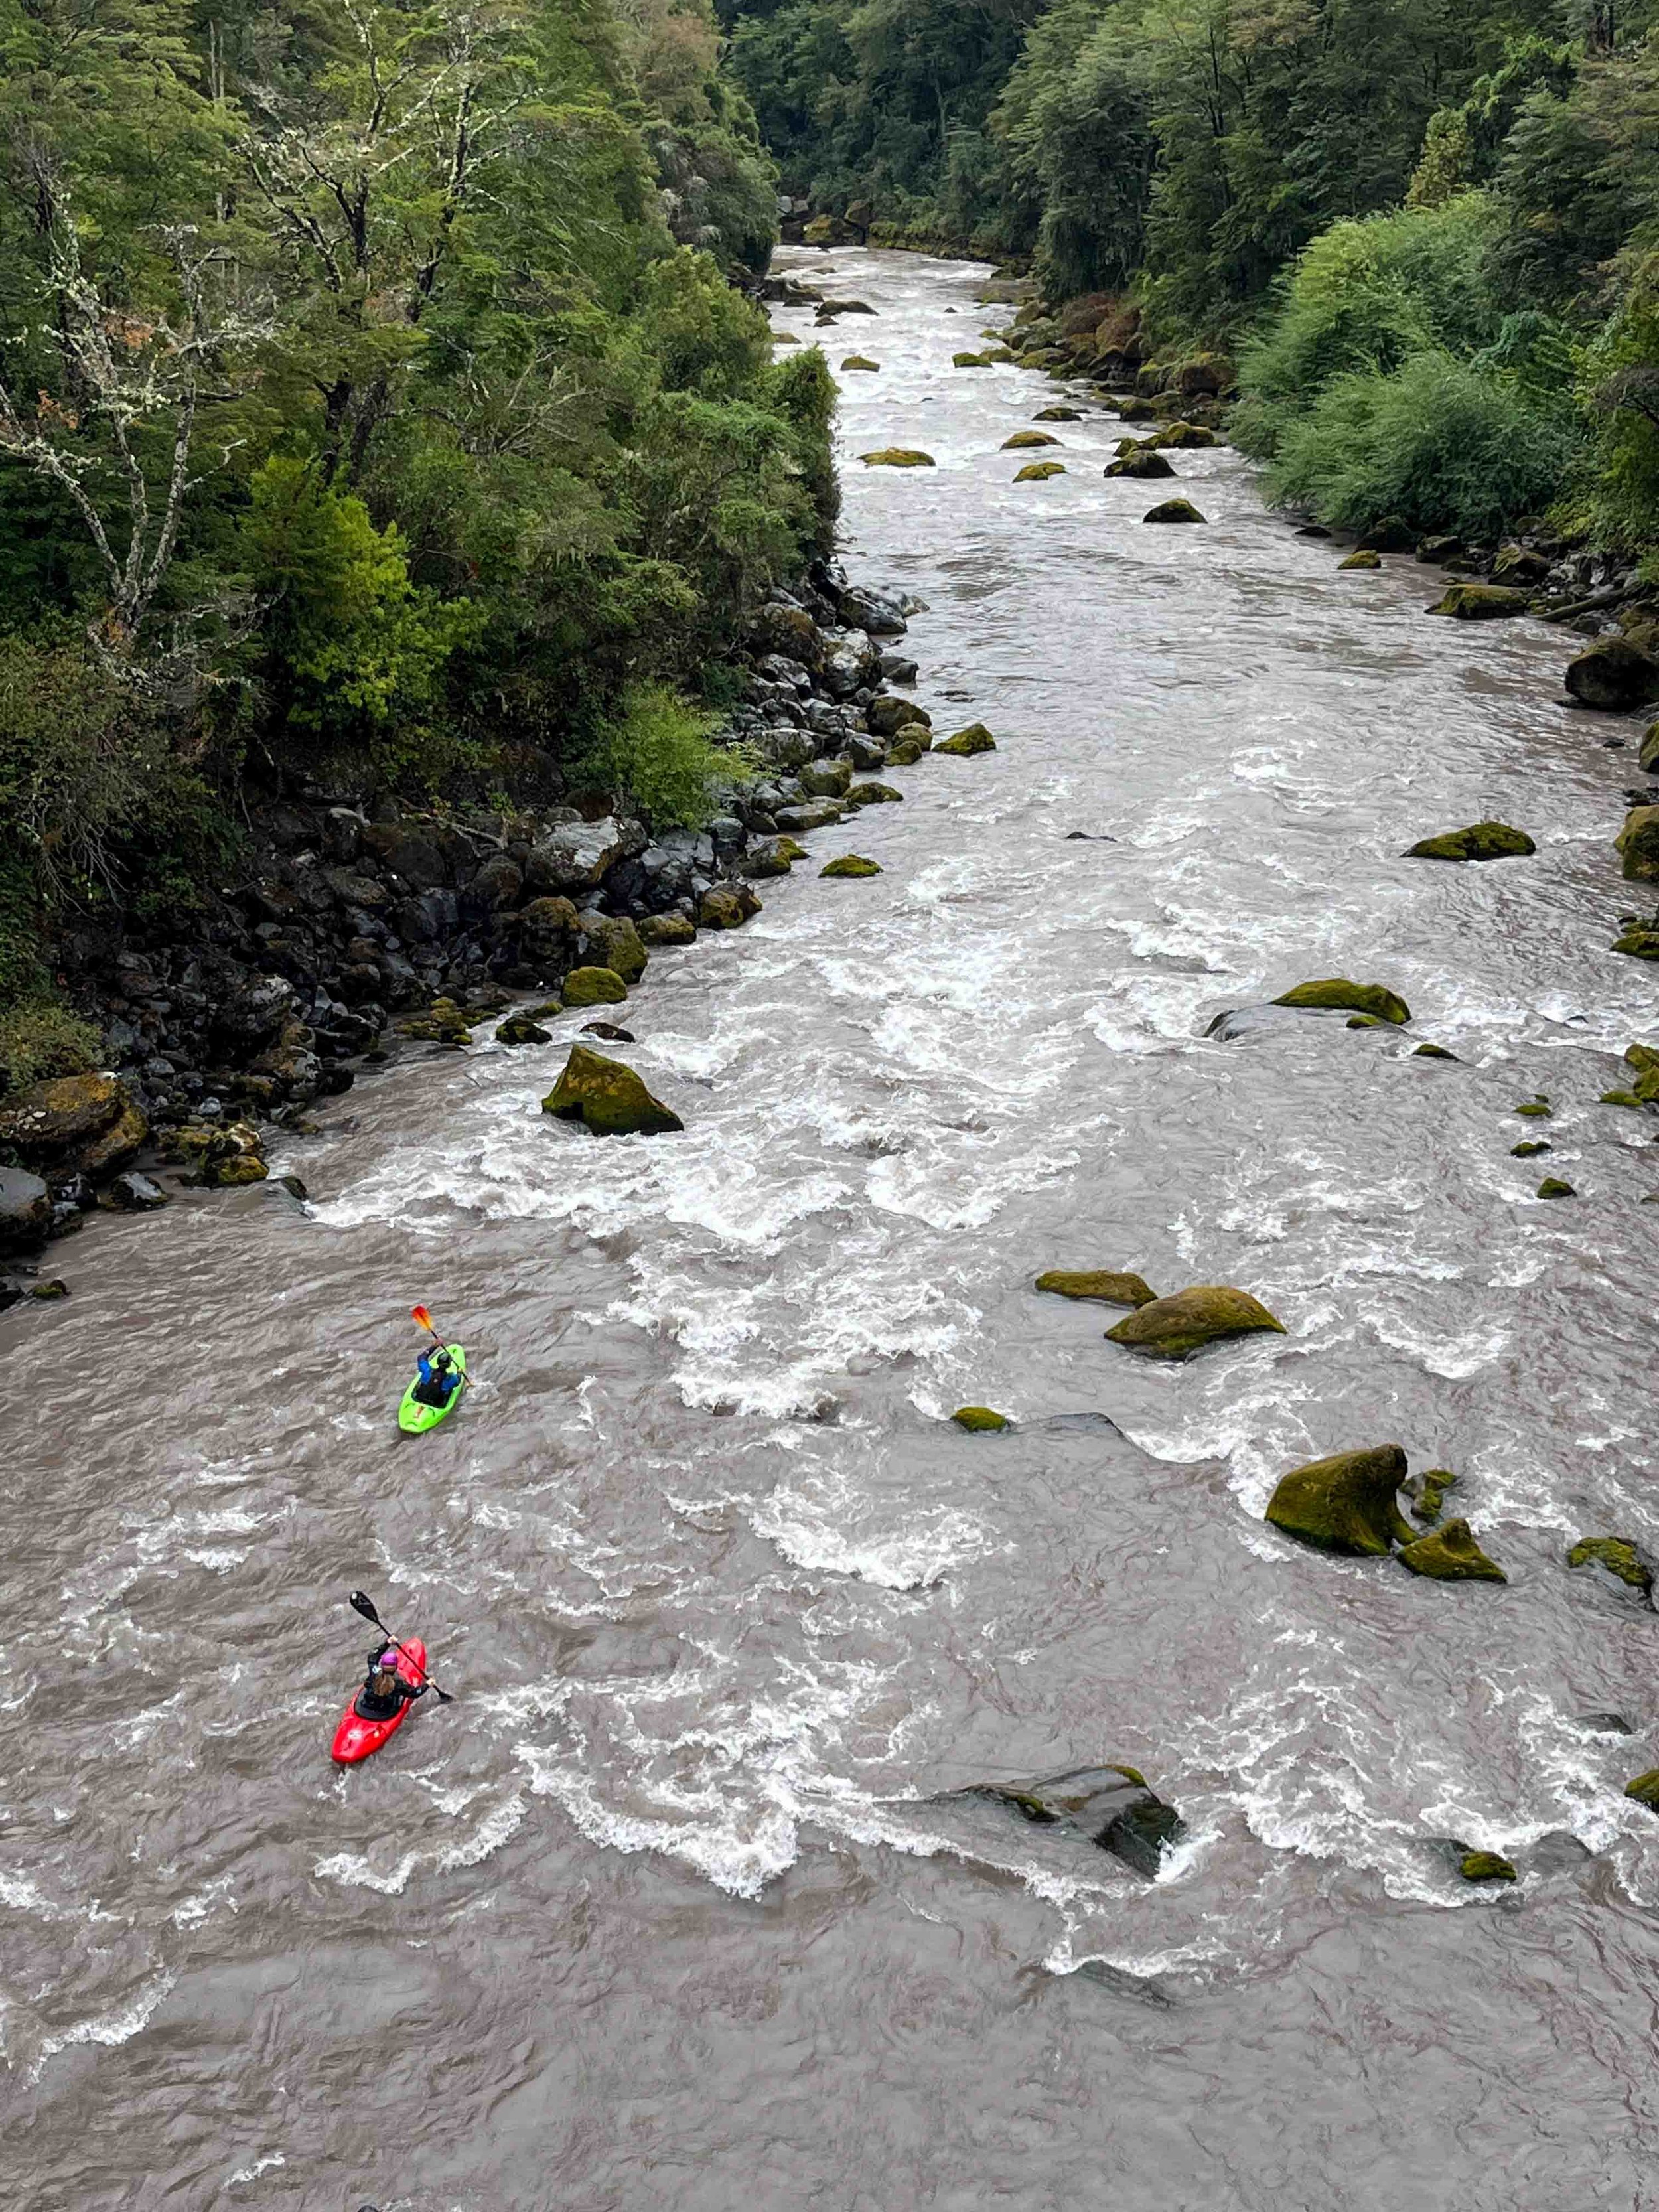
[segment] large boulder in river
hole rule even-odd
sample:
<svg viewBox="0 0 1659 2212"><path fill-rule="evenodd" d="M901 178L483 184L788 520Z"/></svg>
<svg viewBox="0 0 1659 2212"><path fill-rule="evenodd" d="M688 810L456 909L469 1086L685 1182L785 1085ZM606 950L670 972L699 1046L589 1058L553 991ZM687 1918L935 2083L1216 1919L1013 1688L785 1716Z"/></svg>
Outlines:
<svg viewBox="0 0 1659 2212"><path fill-rule="evenodd" d="M1177 471L1162 453L1144 447L1138 446L1121 454L1105 467L1103 473L1107 477L1149 478L1173 477Z"/></svg>
<svg viewBox="0 0 1659 2212"><path fill-rule="evenodd" d="M1207 520L1191 501L1184 498L1173 498L1161 502L1148 511L1142 518L1144 523L1164 525L1203 524Z"/></svg>
<svg viewBox="0 0 1659 2212"><path fill-rule="evenodd" d="M1370 1014L1385 1022L1402 1025L1411 1019L1410 1010L1403 1000L1385 987L1372 983L1356 983L1345 977L1308 981L1278 996L1273 1005L1298 1010L1337 1010Z"/></svg>
<svg viewBox="0 0 1659 2212"><path fill-rule="evenodd" d="M1503 1570L1483 1552L1465 1520L1455 1519L1426 1534L1420 1535L1400 1551L1401 1562L1415 1573L1436 1579L1486 1579L1504 1583L1508 1579Z"/></svg>
<svg viewBox="0 0 1659 2212"><path fill-rule="evenodd" d="M582 1008L599 1005L623 1003L629 996L627 987L620 975L605 966L582 966L573 970L563 979L562 1004L565 1008Z"/></svg>
<svg viewBox="0 0 1659 2212"><path fill-rule="evenodd" d="M1568 666L1565 678L1566 690L1583 705L1607 710L1627 709L1659 700L1659 661L1620 638L1601 638L1574 659Z"/></svg>
<svg viewBox="0 0 1659 2212"><path fill-rule="evenodd" d="M1058 446L1061 441L1052 434L1028 429L1017 432L1003 441L1000 450L1006 452L1040 448Z"/></svg>
<svg viewBox="0 0 1659 2212"><path fill-rule="evenodd" d="M1035 1289L1073 1299L1138 1309L1153 1303L1158 1296L1138 1273L1122 1272L1050 1270L1036 1277Z"/></svg>
<svg viewBox="0 0 1659 2212"><path fill-rule="evenodd" d="M1157 1358L1180 1360L1211 1342L1257 1332L1285 1333L1283 1325L1251 1295L1227 1285L1195 1285L1168 1297L1155 1298L1106 1332L1107 1340Z"/></svg>
<svg viewBox="0 0 1659 2212"><path fill-rule="evenodd" d="M54 1206L46 1183L38 1176L22 1170L0 1167L0 1256L6 1256L38 1248L47 1241L52 1224Z"/></svg>
<svg viewBox="0 0 1659 2212"><path fill-rule="evenodd" d="M1615 849L1622 855L1624 877L1630 881L1659 881L1659 805L1646 805L1632 809L1615 840Z"/></svg>
<svg viewBox="0 0 1659 2212"><path fill-rule="evenodd" d="M1267 1507L1265 1519L1288 1534L1317 1547L1349 1556L1388 1555L1395 1544L1410 1545L1417 1537L1399 1510L1396 1495L1408 1472L1406 1455L1399 1446L1390 1445L1338 1454L1292 1469L1280 1480Z"/></svg>
<svg viewBox="0 0 1659 2212"><path fill-rule="evenodd" d="M579 915L585 957L595 965L609 969L630 985L641 981L648 963L648 953L634 921L629 918L607 915L597 910L587 910Z"/></svg>
<svg viewBox="0 0 1659 2212"><path fill-rule="evenodd" d="M1473 583L1456 583L1449 587L1440 600L1426 611L1430 613L1467 621L1491 620L1514 617L1528 612L1531 597L1525 592L1500 586Z"/></svg>
<svg viewBox="0 0 1659 2212"><path fill-rule="evenodd" d="M975 1785L957 1795L988 1799L1008 1807L1033 1825L1065 1826L1115 1855L1147 1879L1157 1878L1164 1850L1184 1838L1186 1827L1176 1808L1158 1798L1139 1770L1130 1766L1109 1765L1098 1768L1086 1768L1023 1783Z"/></svg>
<svg viewBox="0 0 1659 2212"><path fill-rule="evenodd" d="M996 750L996 740L982 722L975 722L953 733L951 737L932 748L934 757L969 757Z"/></svg>
<svg viewBox="0 0 1659 2212"><path fill-rule="evenodd" d="M866 710L866 718L870 730L879 737L889 738L896 736L900 730L919 725L931 727L931 714L913 702L893 694L881 694L871 701Z"/></svg>
<svg viewBox="0 0 1659 2212"><path fill-rule="evenodd" d="M1017 472L1012 481L1015 484L1029 482L1045 482L1056 475L1067 473L1065 464L1054 460L1026 463Z"/></svg>
<svg viewBox="0 0 1659 2212"><path fill-rule="evenodd" d="M921 450L894 447L869 452L858 457L866 466L884 466L905 468L934 466L935 463L933 456Z"/></svg>
<svg viewBox="0 0 1659 2212"><path fill-rule="evenodd" d="M596 823L577 822L556 826L531 849L524 870L526 888L538 896L592 889L622 854L624 842L620 823L609 815Z"/></svg>
<svg viewBox="0 0 1659 2212"><path fill-rule="evenodd" d="M595 1134L661 1133L684 1130L682 1119L655 1098L633 1069L578 1044L572 1048L567 1064L552 1091L543 1100L543 1110L557 1118L580 1122Z"/></svg>
<svg viewBox="0 0 1659 2212"><path fill-rule="evenodd" d="M106 1073L60 1077L32 1085L0 1107L0 1145L13 1150L25 1165L59 1177L79 1173L95 1180L118 1171L134 1158L149 1135L148 1124L121 1079Z"/></svg>
<svg viewBox="0 0 1659 2212"><path fill-rule="evenodd" d="M1484 861L1506 857L1529 856L1537 851L1534 840L1527 834L1502 823L1488 821L1423 839L1408 849L1406 856L1455 862Z"/></svg>

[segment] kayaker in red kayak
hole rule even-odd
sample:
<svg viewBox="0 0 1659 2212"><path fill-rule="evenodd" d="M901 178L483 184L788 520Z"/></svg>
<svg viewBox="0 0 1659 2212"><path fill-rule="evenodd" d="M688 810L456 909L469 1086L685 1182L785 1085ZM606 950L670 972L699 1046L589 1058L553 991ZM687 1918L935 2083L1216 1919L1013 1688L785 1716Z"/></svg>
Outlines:
<svg viewBox="0 0 1659 2212"><path fill-rule="evenodd" d="M380 1723L394 1718L405 1703L411 1703L426 1693L428 1684L412 1685L398 1670L399 1651L395 1645L379 1642L370 1649L366 1680L351 1710L361 1718Z"/></svg>

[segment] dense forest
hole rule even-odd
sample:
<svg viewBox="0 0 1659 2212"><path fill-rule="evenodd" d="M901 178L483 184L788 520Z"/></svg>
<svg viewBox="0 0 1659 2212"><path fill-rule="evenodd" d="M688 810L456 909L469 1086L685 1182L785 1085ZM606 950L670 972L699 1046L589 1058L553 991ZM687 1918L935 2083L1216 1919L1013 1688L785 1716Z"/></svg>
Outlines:
<svg viewBox="0 0 1659 2212"><path fill-rule="evenodd" d="M183 899L231 842L247 793L292 786L536 798L574 774L634 789L670 821L697 803L723 649L757 597L828 543L836 499L826 438L834 392L816 350L773 362L766 318L729 280L764 265L776 234L776 179L746 101L720 71L720 32L702 0L0 0L0 1058L20 1081L74 1048L41 958L57 915Z"/></svg>
<svg viewBox="0 0 1659 2212"><path fill-rule="evenodd" d="M734 64L789 191L887 240L950 244L1030 264L1051 304L1088 295L1126 295L1139 308L1147 345L1164 357L1220 349L1235 358L1243 399L1233 434L1272 464L1271 489L1333 523L1360 525L1396 513L1418 527L1486 536L1547 508L1557 528L1639 552L1659 532L1659 10L1643 0L721 0Z"/></svg>

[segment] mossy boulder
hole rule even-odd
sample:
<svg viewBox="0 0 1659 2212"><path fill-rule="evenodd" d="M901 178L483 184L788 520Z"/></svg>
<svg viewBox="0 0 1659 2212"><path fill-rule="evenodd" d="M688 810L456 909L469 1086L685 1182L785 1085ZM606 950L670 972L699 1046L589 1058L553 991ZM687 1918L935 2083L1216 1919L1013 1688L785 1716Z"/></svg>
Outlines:
<svg viewBox="0 0 1659 2212"><path fill-rule="evenodd" d="M631 985L641 980L648 963L648 951L633 920L589 910L578 916L589 964L610 969Z"/></svg>
<svg viewBox="0 0 1659 2212"><path fill-rule="evenodd" d="M904 468L936 466L933 457L923 450L891 447L863 453L858 457L865 465Z"/></svg>
<svg viewBox="0 0 1659 2212"><path fill-rule="evenodd" d="M1062 405L1051 405L1037 411L1033 419L1038 422L1072 422L1085 419L1082 410Z"/></svg>
<svg viewBox="0 0 1659 2212"><path fill-rule="evenodd" d="M700 927L726 930L738 927L761 910L762 902L745 883L717 884L703 895L699 905L698 921Z"/></svg>
<svg viewBox="0 0 1659 2212"><path fill-rule="evenodd" d="M894 736L902 728L914 725L931 726L931 716L927 710L908 699L891 694L881 694L872 700L866 709L866 719L871 732L884 738Z"/></svg>
<svg viewBox="0 0 1659 2212"><path fill-rule="evenodd" d="M642 941L648 946L655 948L688 945L696 941L697 933L695 925L687 916L676 913L666 913L646 917L638 925Z"/></svg>
<svg viewBox="0 0 1659 2212"><path fill-rule="evenodd" d="M1615 952L1643 959L1659 961L1659 916L1656 916L1654 922L1650 924L1634 920L1627 920L1621 934L1609 948Z"/></svg>
<svg viewBox="0 0 1659 2212"><path fill-rule="evenodd" d="M1066 1827L1115 1856L1150 1881L1159 1874L1164 1851L1184 1838L1187 1828L1176 1808L1156 1796L1138 1768L1109 1764L1024 1782L975 1785L957 1795L988 1799L1004 1805L1035 1826Z"/></svg>
<svg viewBox="0 0 1659 2212"><path fill-rule="evenodd" d="M1004 441L1000 449L1005 452L1055 447L1061 442L1050 433L1028 429L1017 432Z"/></svg>
<svg viewBox="0 0 1659 2212"><path fill-rule="evenodd" d="M1532 1139L1520 1142L1510 1148L1511 1156L1521 1158L1528 1158L1547 1153L1553 1149L1549 1140Z"/></svg>
<svg viewBox="0 0 1659 2212"><path fill-rule="evenodd" d="M94 1180L117 1173L135 1158L150 1133L145 1119L121 1078L109 1073L91 1073L58 1077L34 1084L8 1100L0 1110L0 1145L13 1152L24 1167L52 1176L84 1175Z"/></svg>
<svg viewBox="0 0 1659 2212"><path fill-rule="evenodd" d="M574 1046L556 1086L543 1101L543 1111L559 1119L580 1122L595 1134L654 1134L684 1130L681 1118L655 1098L633 1069L579 1044Z"/></svg>
<svg viewBox="0 0 1659 2212"><path fill-rule="evenodd" d="M860 809L870 805L902 803L904 794L895 787L876 781L867 781L853 785L846 793L847 805L853 809Z"/></svg>
<svg viewBox="0 0 1659 2212"><path fill-rule="evenodd" d="M1519 1116L1528 1118L1552 1118L1553 1109L1547 1097L1540 1094L1530 1100L1517 1104L1513 1110Z"/></svg>
<svg viewBox="0 0 1659 2212"><path fill-rule="evenodd" d="M1107 1340L1155 1358L1182 1359L1212 1342L1255 1333L1285 1333L1283 1325L1251 1295L1227 1285L1194 1285L1173 1295L1152 1299L1106 1333Z"/></svg>
<svg viewBox="0 0 1659 2212"><path fill-rule="evenodd" d="M1456 1518L1403 1546L1398 1557L1413 1572L1436 1580L1481 1579L1506 1583L1504 1571L1482 1551L1465 1521Z"/></svg>
<svg viewBox="0 0 1659 2212"><path fill-rule="evenodd" d="M1645 1103L1659 1103L1659 1048L1636 1042L1628 1048L1624 1055L1626 1063L1636 1072L1632 1087L1635 1094Z"/></svg>
<svg viewBox="0 0 1659 2212"><path fill-rule="evenodd" d="M1411 1020L1411 1012L1405 1001L1391 990L1376 983L1358 983L1343 977L1304 981L1276 998L1272 1004L1293 1009L1348 1011L1371 1014L1388 1023L1401 1026Z"/></svg>
<svg viewBox="0 0 1659 2212"><path fill-rule="evenodd" d="M1064 464L1057 461L1049 460L1026 464L1017 471L1013 483L1045 482L1054 477L1068 472Z"/></svg>
<svg viewBox="0 0 1659 2212"><path fill-rule="evenodd" d="M1120 1272L1050 1270L1036 1277L1035 1288L1074 1300L1096 1302L1139 1310L1155 1302L1158 1296L1137 1273Z"/></svg>
<svg viewBox="0 0 1659 2212"><path fill-rule="evenodd" d="M931 733L921 730L919 726L907 725L900 735L892 741L888 750L887 759L889 766L899 768L913 765L921 759L931 744Z"/></svg>
<svg viewBox="0 0 1659 2212"><path fill-rule="evenodd" d="M517 1013L508 1017L499 1024L495 1032L495 1042L507 1048L544 1044L551 1041L550 1033L538 1025L527 1013Z"/></svg>
<svg viewBox="0 0 1659 2212"><path fill-rule="evenodd" d="M1126 422L1152 421L1158 419L1159 410L1152 400L1139 397L1128 397L1116 403L1120 419Z"/></svg>
<svg viewBox="0 0 1659 2212"><path fill-rule="evenodd" d="M860 355L854 354L844 358L840 365L843 373L860 372L871 373L878 372L880 365L878 362Z"/></svg>
<svg viewBox="0 0 1659 2212"><path fill-rule="evenodd" d="M1523 591L1494 584L1461 582L1449 586L1440 600L1426 611L1432 615L1445 616L1467 622L1509 618L1526 614L1530 605L1530 596Z"/></svg>
<svg viewBox="0 0 1659 2212"><path fill-rule="evenodd" d="M1608 711L1626 710L1659 701L1659 660L1620 638L1601 638L1576 657L1566 669L1565 681L1568 693L1584 705Z"/></svg>
<svg viewBox="0 0 1659 2212"><path fill-rule="evenodd" d="M1378 519L1366 528L1360 540L1362 549L1384 553L1402 553L1415 550L1416 535L1403 518L1396 514L1389 514Z"/></svg>
<svg viewBox="0 0 1659 2212"><path fill-rule="evenodd" d="M1648 729L1643 739L1638 757L1638 763L1642 769L1650 774L1659 775L1659 721L1655 721Z"/></svg>
<svg viewBox="0 0 1659 2212"><path fill-rule="evenodd" d="M1457 1869L1462 1880L1471 1883L1494 1882L1514 1882L1517 1878L1517 1871L1513 1863L1500 1854L1471 1849L1462 1853Z"/></svg>
<svg viewBox="0 0 1659 2212"><path fill-rule="evenodd" d="M423 1012L398 1022L396 1032L412 1041L431 1042L450 1050L459 1050L473 1042L467 1018L459 1006L448 996L439 996Z"/></svg>
<svg viewBox="0 0 1659 2212"><path fill-rule="evenodd" d="M1373 550L1362 548L1350 554L1338 563L1339 571L1379 570L1382 565L1380 556Z"/></svg>
<svg viewBox="0 0 1659 2212"><path fill-rule="evenodd" d="M971 1433L986 1433L1003 1431L1012 1425L1008 1417L995 1410L983 1406L964 1406L957 1409L950 1418L959 1427Z"/></svg>
<svg viewBox="0 0 1659 2212"><path fill-rule="evenodd" d="M1577 1195L1575 1187L1563 1179L1556 1177L1545 1177L1537 1188L1535 1194L1539 1199L1551 1200L1574 1197Z"/></svg>
<svg viewBox="0 0 1659 2212"><path fill-rule="evenodd" d="M1144 523L1162 525L1202 524L1207 520L1192 502L1183 498L1173 498L1161 502L1148 511L1142 518Z"/></svg>
<svg viewBox="0 0 1659 2212"><path fill-rule="evenodd" d="M1624 1795L1653 1810L1659 1811L1659 1767L1646 1771L1626 1785Z"/></svg>
<svg viewBox="0 0 1659 2212"><path fill-rule="evenodd" d="M820 878L834 879L853 879L870 878L884 872L879 865L867 857L853 854L840 856L826 864L819 872Z"/></svg>
<svg viewBox="0 0 1659 2212"><path fill-rule="evenodd" d="M1361 1030L1390 1026L1376 1015L1368 1013L1357 1013L1349 1017L1345 1025L1349 1030Z"/></svg>
<svg viewBox="0 0 1659 2212"><path fill-rule="evenodd" d="M210 1188L237 1188L267 1180L269 1172L258 1130L252 1122L240 1120L224 1124L191 1122L167 1133L161 1157L171 1164L184 1165L188 1171L186 1180L198 1186Z"/></svg>
<svg viewBox="0 0 1659 2212"><path fill-rule="evenodd" d="M1215 430L1182 419L1168 424L1156 434L1152 441L1155 447L1182 450L1213 447L1218 441Z"/></svg>
<svg viewBox="0 0 1659 2212"><path fill-rule="evenodd" d="M1645 1553L1632 1539L1616 1536L1594 1536L1579 1539L1567 1552L1569 1569L1593 1568L1605 1571L1622 1584L1651 1601L1654 1581L1653 1564Z"/></svg>
<svg viewBox="0 0 1659 2212"><path fill-rule="evenodd" d="M53 1225L53 1203L49 1188L44 1178L24 1170L0 1166L0 1256L9 1256L38 1248L48 1240Z"/></svg>
<svg viewBox="0 0 1659 2212"><path fill-rule="evenodd" d="M952 367L960 369L975 369L986 368L993 365L988 354L982 352L962 351L952 355Z"/></svg>
<svg viewBox="0 0 1659 2212"><path fill-rule="evenodd" d="M1630 811L1613 843L1621 858L1624 878L1634 881L1659 881L1659 804L1638 806Z"/></svg>
<svg viewBox="0 0 1659 2212"><path fill-rule="evenodd" d="M953 733L950 738L933 747L934 757L969 757L996 750L996 741L983 722L975 722Z"/></svg>
<svg viewBox="0 0 1659 2212"><path fill-rule="evenodd" d="M1411 1511L1412 1518L1429 1527L1436 1525L1441 1518L1446 1492L1457 1485L1458 1478L1455 1473L1445 1469L1431 1469L1425 1472L1421 1478L1413 1479Z"/></svg>
<svg viewBox="0 0 1659 2212"><path fill-rule="evenodd" d="M1456 1061L1459 1056L1446 1048L1431 1042L1425 1042L1414 1047L1413 1056L1421 1056L1443 1060Z"/></svg>
<svg viewBox="0 0 1659 2212"><path fill-rule="evenodd" d="M1122 451L1103 470L1106 477L1150 478L1173 477L1177 472L1165 457L1147 447L1132 444L1127 451Z"/></svg>
<svg viewBox="0 0 1659 2212"><path fill-rule="evenodd" d="M1527 834L1503 823L1489 821L1423 839L1408 849L1406 856L1454 862L1476 862L1534 854L1536 848L1534 840Z"/></svg>
<svg viewBox="0 0 1659 2212"><path fill-rule="evenodd" d="M1407 1462L1402 1449L1392 1444L1338 1454L1292 1469L1279 1480L1266 1510L1266 1520L1286 1534L1316 1547L1349 1556L1383 1556L1397 1544L1411 1545L1416 1535L1399 1510L1397 1494L1407 1474Z"/></svg>
<svg viewBox="0 0 1659 2212"><path fill-rule="evenodd" d="M562 988L563 1005L568 1008L578 1008L605 1004L620 1004L628 1000L628 987L620 975L607 967L586 966L574 969L565 978Z"/></svg>

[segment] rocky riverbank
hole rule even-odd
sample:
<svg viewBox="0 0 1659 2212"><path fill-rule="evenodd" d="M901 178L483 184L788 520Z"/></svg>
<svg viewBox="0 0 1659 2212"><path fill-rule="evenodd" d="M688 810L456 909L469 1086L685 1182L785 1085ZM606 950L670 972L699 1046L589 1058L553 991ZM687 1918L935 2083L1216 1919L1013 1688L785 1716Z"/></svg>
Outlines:
<svg viewBox="0 0 1659 2212"><path fill-rule="evenodd" d="M733 769L714 817L700 830L658 828L621 793L569 789L563 803L514 815L414 806L356 793L307 789L253 813L245 867L197 908L71 936L58 950L67 993L103 1030L106 1068L40 1084L0 1103L0 1304L63 1292L37 1256L49 1240L76 1229L94 1206L144 1211L167 1203L163 1166L193 1185L240 1184L265 1178L264 1124L305 1132L316 1106L397 1053L464 1047L475 1019L503 1014L521 998L614 1007L645 973L653 947L693 942L701 929L738 927L760 908L755 882L789 872L805 834L898 793L866 778L893 758L913 762L933 742L927 714L907 695L917 669L896 647L912 609L824 564L759 609L740 659L741 698L725 732ZM534 1022L520 1019L498 1032L507 1042L534 1039Z"/></svg>

